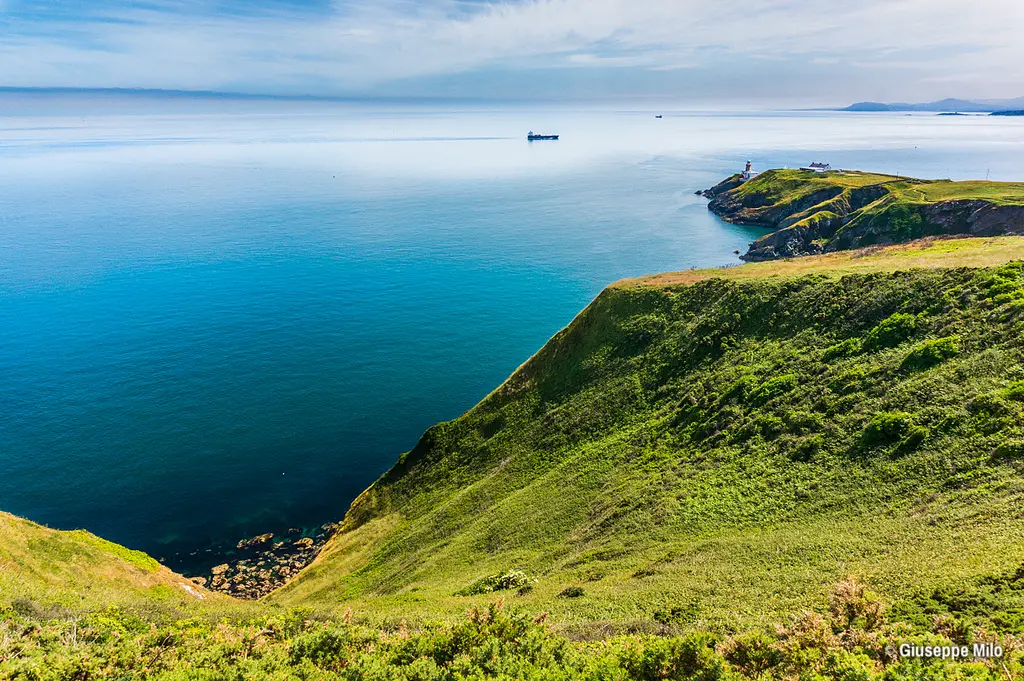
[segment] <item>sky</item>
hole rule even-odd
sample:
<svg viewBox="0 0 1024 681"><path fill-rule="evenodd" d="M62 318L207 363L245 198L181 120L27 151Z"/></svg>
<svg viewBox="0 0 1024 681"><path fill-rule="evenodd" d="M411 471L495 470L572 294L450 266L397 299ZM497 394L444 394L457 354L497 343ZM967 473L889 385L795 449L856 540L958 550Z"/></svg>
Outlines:
<svg viewBox="0 0 1024 681"><path fill-rule="evenodd" d="M948 97L983 98L1024 96L1024 0L555 0L0 0L0 87L102 87L201 90L288 95L520 98L661 98L707 104L840 105L860 100L925 101Z"/></svg>

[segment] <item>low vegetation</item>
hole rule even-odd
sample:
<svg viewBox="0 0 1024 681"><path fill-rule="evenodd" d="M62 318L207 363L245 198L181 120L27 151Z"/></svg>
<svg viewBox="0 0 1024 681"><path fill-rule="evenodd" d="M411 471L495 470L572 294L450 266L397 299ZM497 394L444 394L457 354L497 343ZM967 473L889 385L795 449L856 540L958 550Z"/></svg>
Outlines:
<svg viewBox="0 0 1024 681"><path fill-rule="evenodd" d="M477 580L467 587L459 591L459 595L471 596L510 590L516 590L521 593L527 593L538 580L531 578L520 569L514 568L505 572L485 577Z"/></svg>
<svg viewBox="0 0 1024 681"><path fill-rule="evenodd" d="M624 634L596 642L567 637L547 623L547 614L529 615L507 610L501 600L473 607L457 622L410 628L402 621L370 626L348 613L334 619L303 609L227 622L193 618L158 624L118 608L107 608L79 618L42 620L19 612L5 612L0 629L0 678L57 681L96 679L225 679L441 681L461 679L527 679L615 681L715 681L796 678L812 680L1012 679L1024 674L1024 636L1021 575L984 581L969 590L935 590L891 607L854 578L835 585L823 610L796 612L773 628L733 633L691 631L683 634L674 620L687 614L677 608L659 632ZM1003 654L993 659L912 659L899 657L899 646L969 646L998 645Z"/></svg>
<svg viewBox="0 0 1024 681"><path fill-rule="evenodd" d="M209 592L163 566L143 552L131 550L82 530L56 531L0 511L0 611L16 607L25 613L43 617L50 615L62 617L112 606L130 608L140 612L165 613L169 618L200 612L213 602L227 609L245 607L231 599Z"/></svg>

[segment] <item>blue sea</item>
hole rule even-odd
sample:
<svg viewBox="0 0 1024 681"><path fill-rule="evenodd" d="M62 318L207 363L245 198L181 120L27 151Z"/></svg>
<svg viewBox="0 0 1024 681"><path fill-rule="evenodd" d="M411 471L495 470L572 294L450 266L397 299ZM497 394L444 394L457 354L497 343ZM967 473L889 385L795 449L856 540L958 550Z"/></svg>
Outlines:
<svg viewBox="0 0 1024 681"><path fill-rule="evenodd" d="M486 396L612 280L663 271L739 263L735 254L763 232L718 221L695 194L752 161L757 169L825 161L839 167L930 177L1024 180L1024 119L812 112L692 112L680 106L254 101L97 95L0 93L0 509L58 528L82 528L153 555L182 570L200 570L221 559L221 551L248 535L339 520L351 502L432 424L456 417ZM526 142L530 130L563 135L559 142Z"/></svg>

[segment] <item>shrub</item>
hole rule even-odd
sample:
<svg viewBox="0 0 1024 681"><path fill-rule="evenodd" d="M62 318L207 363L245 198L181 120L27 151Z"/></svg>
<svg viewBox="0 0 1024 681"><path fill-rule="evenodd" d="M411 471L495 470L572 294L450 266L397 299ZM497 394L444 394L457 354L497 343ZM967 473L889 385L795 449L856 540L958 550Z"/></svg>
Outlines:
<svg viewBox="0 0 1024 681"><path fill-rule="evenodd" d="M757 382L756 376L749 373L744 373L736 380L729 387L722 396L723 401L735 398L743 399L749 393L753 390Z"/></svg>
<svg viewBox="0 0 1024 681"><path fill-rule="evenodd" d="M870 446L891 444L899 441L910 433L915 424L913 416L904 412L883 412L874 416L866 427L862 437L864 443Z"/></svg>
<svg viewBox="0 0 1024 681"><path fill-rule="evenodd" d="M979 395L967 403L967 409L975 418L975 426L981 432L987 434L995 433L1015 424L1017 419L1014 413L1016 409L1012 403L1008 402L997 392Z"/></svg>
<svg viewBox="0 0 1024 681"><path fill-rule="evenodd" d="M999 304L1015 297L1019 296L1021 288L1020 277L1020 271L1004 266L982 281L982 285L986 290L983 296Z"/></svg>
<svg viewBox="0 0 1024 681"><path fill-rule="evenodd" d="M291 660L294 665L304 660L308 660L318 667L331 670L340 669L349 654L349 637L340 632L331 630L321 630L298 637L293 644L291 652Z"/></svg>
<svg viewBox="0 0 1024 681"><path fill-rule="evenodd" d="M822 651L835 647L838 642L830 622L818 612L806 610L793 616L788 624L778 628L778 632L784 648L789 650L793 658L814 658L813 654L809 656L800 654L812 651Z"/></svg>
<svg viewBox="0 0 1024 681"><path fill-rule="evenodd" d="M876 677L874 664L865 653L856 653L841 649L830 651L823 665L822 671L825 678L835 681L869 681Z"/></svg>
<svg viewBox="0 0 1024 681"><path fill-rule="evenodd" d="M653 615L653 619L658 622L666 625L675 624L688 624L694 622L698 617L700 609L699 601L695 600L680 606L674 606L666 611L655 611Z"/></svg>
<svg viewBox="0 0 1024 681"><path fill-rule="evenodd" d="M653 639L627 644L619 654L619 665L626 674L625 678L636 681L658 681L672 679L699 681L717 681L726 677L724 659L713 649L714 639L706 634L690 634L684 638L664 639ZM610 678L621 678L617 673Z"/></svg>
<svg viewBox="0 0 1024 681"><path fill-rule="evenodd" d="M867 372L863 369L859 367L855 367L840 374L830 381L829 385L830 389L839 394L847 394L856 392L860 389L862 384L867 377Z"/></svg>
<svg viewBox="0 0 1024 681"><path fill-rule="evenodd" d="M114 639L130 635L143 633L149 630L149 624L133 613L127 612L115 606L109 606L101 611L92 613L83 621L83 629L88 629L96 640L103 641Z"/></svg>
<svg viewBox="0 0 1024 681"><path fill-rule="evenodd" d="M819 434L814 436L805 438L799 441L790 451L790 458L796 461L807 462L811 461L822 449L824 445L824 438Z"/></svg>
<svg viewBox="0 0 1024 681"><path fill-rule="evenodd" d="M841 631L853 629L862 629L866 631L876 630L883 623L883 605L880 599L855 578L849 578L836 585L830 593L829 602L829 607L834 629Z"/></svg>
<svg viewBox="0 0 1024 681"><path fill-rule="evenodd" d="M796 409L783 414L784 420L789 431L796 434L806 434L819 431L824 427L824 421L821 415L804 410Z"/></svg>
<svg viewBox="0 0 1024 681"><path fill-rule="evenodd" d="M722 645L721 651L725 660L736 667L747 676L753 678L759 678L767 672L781 665L783 661L783 654L774 639L765 634L759 632L734 638Z"/></svg>
<svg viewBox="0 0 1024 681"><path fill-rule="evenodd" d="M992 393L986 393L975 397L967 403L967 407L970 412L975 415L984 418L989 418L1009 415L1012 411L1011 405L1006 402L1001 395Z"/></svg>
<svg viewBox="0 0 1024 681"><path fill-rule="evenodd" d="M968 643L971 637L972 629L968 621L947 613L933 616L933 625L935 633L961 645Z"/></svg>
<svg viewBox="0 0 1024 681"><path fill-rule="evenodd" d="M910 428L905 435L899 442L896 449L901 453L908 453L914 451L926 440L930 433L928 428L916 425Z"/></svg>
<svg viewBox="0 0 1024 681"><path fill-rule="evenodd" d="M960 354L959 340L955 337L945 337L926 341L916 346L904 359L900 368L905 371L921 371L935 366L943 361Z"/></svg>
<svg viewBox="0 0 1024 681"><path fill-rule="evenodd" d="M992 458L998 460L1015 459L1024 458L1024 441L1013 439L1000 443L994 450L992 454Z"/></svg>
<svg viewBox="0 0 1024 681"><path fill-rule="evenodd" d="M867 333L862 347L872 350L894 347L899 345L911 337L916 329L916 316L903 313L896 313L884 320Z"/></svg>
<svg viewBox="0 0 1024 681"><path fill-rule="evenodd" d="M789 392L796 388L799 382L797 377L792 374L784 374L770 379L761 384L750 396L751 402L759 402L763 403Z"/></svg>
<svg viewBox="0 0 1024 681"><path fill-rule="evenodd" d="M1017 381L1010 384L1003 392L1003 397L1010 400L1019 401L1024 401L1024 381Z"/></svg>
<svg viewBox="0 0 1024 681"><path fill-rule="evenodd" d="M860 339L856 338L849 338L826 349L823 355L823 360L828 361L855 356L862 352L862 343Z"/></svg>
<svg viewBox="0 0 1024 681"><path fill-rule="evenodd" d="M479 595L489 593L506 590L517 589L526 594L537 580L528 576L524 571L518 568L513 568L505 572L485 577L477 580L465 588L457 592L456 595L465 596Z"/></svg>
<svg viewBox="0 0 1024 681"><path fill-rule="evenodd" d="M926 232L927 222L917 206L900 203L896 203L882 210L877 216L875 220L885 226L889 231L898 236L900 240L906 240L923 236Z"/></svg>
<svg viewBox="0 0 1024 681"><path fill-rule="evenodd" d="M571 586L562 590L557 596L563 598L577 598L585 595L584 588L577 586Z"/></svg>
<svg viewBox="0 0 1024 681"><path fill-rule="evenodd" d="M760 435L766 439L771 440L777 437L781 434L786 431L786 424L782 419L772 414L757 413L749 422L745 428L746 433L750 435Z"/></svg>

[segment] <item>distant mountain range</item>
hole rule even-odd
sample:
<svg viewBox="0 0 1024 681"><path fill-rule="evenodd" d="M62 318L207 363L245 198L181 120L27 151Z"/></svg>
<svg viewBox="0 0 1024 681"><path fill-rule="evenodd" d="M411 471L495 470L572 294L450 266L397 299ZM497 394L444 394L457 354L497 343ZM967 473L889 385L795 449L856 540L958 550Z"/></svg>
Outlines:
<svg viewBox="0 0 1024 681"><path fill-rule="evenodd" d="M1019 111L1024 109L1024 96L1013 99L969 100L951 98L925 103L899 103L859 102L839 110L846 111L877 112L892 111L957 112L986 112Z"/></svg>

